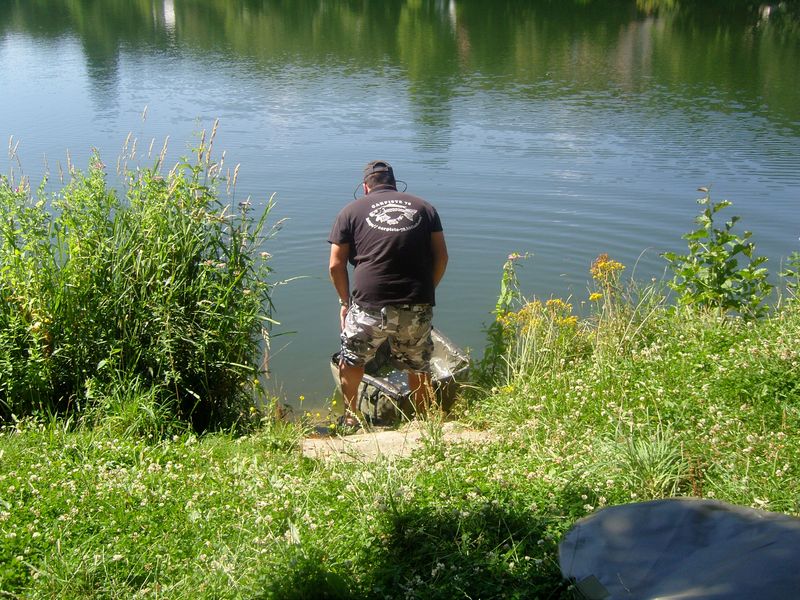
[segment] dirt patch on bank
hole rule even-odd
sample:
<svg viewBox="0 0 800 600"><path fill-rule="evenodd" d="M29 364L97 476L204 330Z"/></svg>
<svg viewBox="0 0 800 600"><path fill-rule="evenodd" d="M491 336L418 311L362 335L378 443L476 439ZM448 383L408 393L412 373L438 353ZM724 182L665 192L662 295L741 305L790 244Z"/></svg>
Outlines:
<svg viewBox="0 0 800 600"><path fill-rule="evenodd" d="M316 437L304 439L302 450L304 455L313 458L327 459L334 456L346 460L374 460L380 457L392 458L409 456L415 449L421 447L426 439L438 441L440 433L435 429L438 425L426 424L415 421L396 429L374 431L346 436ZM445 443L484 443L493 440L495 435L487 431L479 431L467 429L455 422L448 422L441 425L441 440Z"/></svg>

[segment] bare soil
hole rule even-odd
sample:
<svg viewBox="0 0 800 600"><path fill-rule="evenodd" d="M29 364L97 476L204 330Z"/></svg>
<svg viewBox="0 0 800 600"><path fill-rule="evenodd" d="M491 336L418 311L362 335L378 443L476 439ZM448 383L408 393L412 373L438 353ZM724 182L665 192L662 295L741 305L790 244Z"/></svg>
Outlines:
<svg viewBox="0 0 800 600"><path fill-rule="evenodd" d="M380 457L391 458L408 456L423 444L425 436L439 438L438 424L429 424L413 421L397 429L378 430L345 436L312 437L304 439L302 451L305 456L325 459L333 457L353 461L375 460ZM455 422L448 422L441 425L441 438L444 443L484 443L494 438L492 432L467 429Z"/></svg>

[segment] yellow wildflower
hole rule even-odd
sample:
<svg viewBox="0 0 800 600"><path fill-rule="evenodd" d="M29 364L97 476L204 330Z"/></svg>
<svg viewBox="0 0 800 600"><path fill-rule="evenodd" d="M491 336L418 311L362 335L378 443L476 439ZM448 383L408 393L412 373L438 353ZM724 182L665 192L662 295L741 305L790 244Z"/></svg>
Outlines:
<svg viewBox="0 0 800 600"><path fill-rule="evenodd" d="M574 315L569 315L571 316L561 317L556 319L555 322L557 325L565 327L572 327L576 326L578 321L578 317Z"/></svg>
<svg viewBox="0 0 800 600"><path fill-rule="evenodd" d="M600 281L607 281L616 276L618 272L624 270L625 266L621 263L612 259L605 253L603 253L594 260L591 266L590 271L594 279Z"/></svg>
<svg viewBox="0 0 800 600"><path fill-rule="evenodd" d="M572 308L572 305L559 298L553 298L546 301L546 307L552 312L571 312Z"/></svg>
<svg viewBox="0 0 800 600"><path fill-rule="evenodd" d="M541 322L542 305L539 301L536 300L528 302L520 309L516 315L517 322L520 327L521 332L528 334L535 330Z"/></svg>

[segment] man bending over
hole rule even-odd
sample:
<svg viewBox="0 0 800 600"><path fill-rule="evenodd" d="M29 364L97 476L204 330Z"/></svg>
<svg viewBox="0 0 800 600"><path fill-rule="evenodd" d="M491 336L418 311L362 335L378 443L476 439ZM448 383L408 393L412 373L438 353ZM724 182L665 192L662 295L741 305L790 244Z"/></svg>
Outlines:
<svg viewBox="0 0 800 600"><path fill-rule="evenodd" d="M339 371L345 403L344 429L354 430L360 425L357 416L357 397L365 366L385 340L389 340L393 357L406 366L416 415L424 415L431 395L430 362L433 346L431 335L435 289L445 273L448 255L440 218L435 208L423 199L397 190L393 168L386 161L372 161L365 167L363 181L364 195L345 206L337 216L328 240L331 245L329 272L340 301L341 349ZM353 265L352 283L348 271L348 262Z"/></svg>

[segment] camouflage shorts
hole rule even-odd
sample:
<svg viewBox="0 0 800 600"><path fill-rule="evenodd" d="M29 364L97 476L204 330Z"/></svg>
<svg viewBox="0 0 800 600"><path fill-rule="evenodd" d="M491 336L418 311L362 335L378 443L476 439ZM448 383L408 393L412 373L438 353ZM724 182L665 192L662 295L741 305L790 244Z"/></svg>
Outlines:
<svg viewBox="0 0 800 600"><path fill-rule="evenodd" d="M354 366L363 365L373 358L380 345L386 340L390 342L392 357L408 367L411 371L430 372L430 360L433 350L433 342L431 337L432 321L432 307L426 304L390 306L379 309L368 309L352 304L347 314L344 329L341 334L341 356L346 364Z"/></svg>

